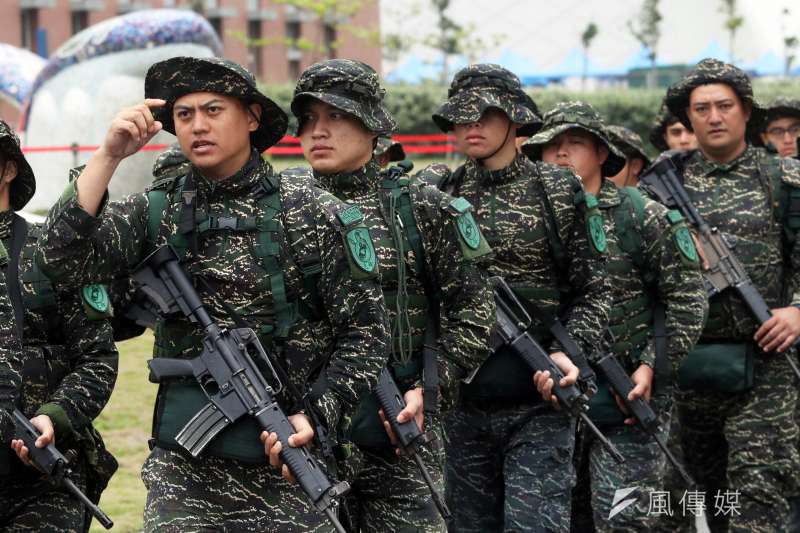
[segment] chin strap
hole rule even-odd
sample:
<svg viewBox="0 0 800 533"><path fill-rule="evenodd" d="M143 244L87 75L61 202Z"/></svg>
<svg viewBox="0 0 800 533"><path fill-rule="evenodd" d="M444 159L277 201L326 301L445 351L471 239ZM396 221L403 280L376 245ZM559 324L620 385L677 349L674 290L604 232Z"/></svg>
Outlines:
<svg viewBox="0 0 800 533"><path fill-rule="evenodd" d="M476 158L476 161L483 166L483 162L497 154L505 145L508 139L508 137L514 123L510 121L508 126L507 131L503 139L496 149L490 154L482 158Z"/></svg>

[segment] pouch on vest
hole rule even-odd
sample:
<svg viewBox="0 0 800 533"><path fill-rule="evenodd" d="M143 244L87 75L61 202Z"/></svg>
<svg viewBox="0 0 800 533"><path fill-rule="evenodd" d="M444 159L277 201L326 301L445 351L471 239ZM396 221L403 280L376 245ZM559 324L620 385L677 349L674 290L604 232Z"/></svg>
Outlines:
<svg viewBox="0 0 800 533"><path fill-rule="evenodd" d="M157 446L165 449L186 452L175 440L176 436L197 412L198 406L202 407L208 403L208 398L197 383L186 381L178 381L160 385L154 431ZM261 428L253 417L245 416L223 430L214 438L202 453L206 455L234 459L249 463L266 464L266 458L263 445L259 439Z"/></svg>
<svg viewBox="0 0 800 533"><path fill-rule="evenodd" d="M530 403L541 401L541 397L533 382L533 372L524 360L507 346L503 346L494 353L483 363L470 383L461 385L461 392L464 397L480 400L485 399L500 401Z"/></svg>
<svg viewBox="0 0 800 533"><path fill-rule="evenodd" d="M599 372L598 379L598 390L591 398L589 403L588 416L598 427L612 427L623 426L626 416L619 408L611 391L610 385L603 375Z"/></svg>
<svg viewBox="0 0 800 533"><path fill-rule="evenodd" d="M754 344L697 344L694 349L690 351L678 370L678 388L684 390L731 392L743 392L753 387L754 377Z"/></svg>
<svg viewBox="0 0 800 533"><path fill-rule="evenodd" d="M374 393L371 393L362 399L352 419L351 425L349 429L349 438L347 439L361 448L374 449L383 449L393 447L378 413L381 408L379 401Z"/></svg>

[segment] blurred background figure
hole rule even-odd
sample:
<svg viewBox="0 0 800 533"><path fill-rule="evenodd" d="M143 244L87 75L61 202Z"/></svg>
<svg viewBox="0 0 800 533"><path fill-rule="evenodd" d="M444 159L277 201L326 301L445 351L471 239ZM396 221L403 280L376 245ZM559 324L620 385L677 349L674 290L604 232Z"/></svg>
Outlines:
<svg viewBox="0 0 800 533"><path fill-rule="evenodd" d="M608 178L619 187L636 187L638 183L638 179L643 169L650 165L650 160L645 151L643 143L639 135L627 128L620 126L611 125L606 128L606 132L610 140L626 157L626 163L622 170L617 174Z"/></svg>
<svg viewBox="0 0 800 533"><path fill-rule="evenodd" d="M768 148L772 148L782 157L796 157L798 153L797 140L800 135L800 100L780 97L774 100L767 108L767 117L764 130L761 134L761 140Z"/></svg>
<svg viewBox="0 0 800 533"><path fill-rule="evenodd" d="M662 106L662 109L653 126L650 132L649 139L652 145L660 152L668 150L677 150L684 151L693 150L698 148L698 144L694 133L683 125L676 116L669 112L667 108Z"/></svg>

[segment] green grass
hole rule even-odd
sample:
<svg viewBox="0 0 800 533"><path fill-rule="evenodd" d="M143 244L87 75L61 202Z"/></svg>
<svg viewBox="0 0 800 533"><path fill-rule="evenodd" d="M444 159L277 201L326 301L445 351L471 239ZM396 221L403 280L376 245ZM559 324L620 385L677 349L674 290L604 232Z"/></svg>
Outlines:
<svg viewBox="0 0 800 533"><path fill-rule="evenodd" d="M157 387L149 382L146 361L151 358L153 335L148 331L144 336L117 344L120 354L120 370L114 391L108 404L98 419L96 424L103 437L107 447L120 463L120 467L102 496L99 506L116 522L113 531L119 533L141 532L143 511L146 495L146 490L139 476L140 468L149 452L147 442L150 435L151 419ZM91 532L105 531L97 522L93 521Z"/></svg>

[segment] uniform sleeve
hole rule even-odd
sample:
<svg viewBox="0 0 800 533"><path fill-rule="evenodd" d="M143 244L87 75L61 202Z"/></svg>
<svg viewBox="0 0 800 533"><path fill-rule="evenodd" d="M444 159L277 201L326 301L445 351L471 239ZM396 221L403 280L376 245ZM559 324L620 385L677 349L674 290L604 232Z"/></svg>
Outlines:
<svg viewBox="0 0 800 533"><path fill-rule="evenodd" d="M67 187L48 215L35 259L50 278L73 287L110 280L120 272L128 271L139 263L145 246L148 211L146 194L135 194L117 202L103 202L97 216L91 216L78 204L76 182L72 181Z"/></svg>
<svg viewBox="0 0 800 533"><path fill-rule="evenodd" d="M466 258L462 252L454 218L441 208L448 205L454 198L431 187L425 187L423 194L416 195L415 204L422 203L427 209L417 209L418 219L427 214L427 219L419 225L429 254L427 267L436 289L440 290L440 335L438 341L441 356L438 362L442 400L445 407L453 405L457 397L459 381L479 367L489 355L488 340L495 319L494 300L484 275L477 265L489 254L476 258Z"/></svg>
<svg viewBox="0 0 800 533"><path fill-rule="evenodd" d="M583 350L588 359L592 360L599 356L598 347L608 323L608 317L612 300L612 296L606 271L606 256L596 250L590 242L586 220L587 215L582 203L576 207L573 192L568 199L560 198L552 198L556 218L559 224L559 234L568 236L562 239L566 247L567 276L571 297L568 307L561 317L568 332ZM564 174L571 191L576 190L575 184L577 179L573 174ZM551 353L563 349L555 340L551 347Z"/></svg>
<svg viewBox="0 0 800 533"><path fill-rule="evenodd" d="M113 334L109 319L89 320L81 296L74 291L68 294L59 293L59 312L63 318L64 330L67 334L66 347L71 357L70 371L59 383L47 402L38 408L36 414L46 414L53 420L57 436L71 435L76 437L98 416L110 397L117 376L118 362L118 353L113 340Z"/></svg>
<svg viewBox="0 0 800 533"><path fill-rule="evenodd" d="M0 267L0 442L5 443L9 442L11 437L11 419L10 414L14 406L21 388L21 374L23 365L22 352L17 334L14 315L5 280L4 267Z"/></svg>
<svg viewBox="0 0 800 533"><path fill-rule="evenodd" d="M644 257L649 279L656 280L658 297L665 307L667 343L667 351L672 368L675 373L681 363L697 341L703 329L708 311L708 302L699 263L692 240L685 223L677 212L668 213L667 208L648 200L645 207L645 219L642 229L642 241L645 245ZM655 349L653 336L640 356L640 363L655 367Z"/></svg>
<svg viewBox="0 0 800 533"><path fill-rule="evenodd" d="M783 172L781 177L786 191L787 201L786 212L784 216L784 242L786 253L786 261L790 266L790 277L788 286L790 291L790 305L800 305L800 240L797 235L800 231L800 161L789 159L783 159L781 163Z"/></svg>
<svg viewBox="0 0 800 533"><path fill-rule="evenodd" d="M378 376L387 362L389 351L389 322L378 277L362 279L353 275L344 246L343 237L325 209L318 208L315 226L322 269L318 287L332 331L334 342L333 351L325 371L327 388L316 404L325 417L329 428L336 427L342 412L352 413L360 400L377 384ZM322 196L321 202L339 202L333 196L320 191Z"/></svg>

